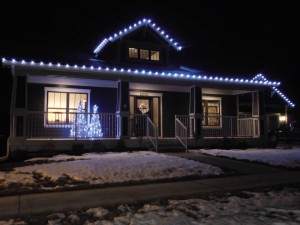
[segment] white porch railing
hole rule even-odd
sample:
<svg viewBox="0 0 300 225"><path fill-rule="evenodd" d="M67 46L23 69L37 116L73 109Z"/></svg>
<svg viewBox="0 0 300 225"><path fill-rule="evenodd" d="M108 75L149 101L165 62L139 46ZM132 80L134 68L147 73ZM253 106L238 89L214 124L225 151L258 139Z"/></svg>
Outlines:
<svg viewBox="0 0 300 225"><path fill-rule="evenodd" d="M177 117L176 115L175 118L175 139L176 137L185 148L186 152L188 151L188 130L187 126L184 125Z"/></svg>
<svg viewBox="0 0 300 225"><path fill-rule="evenodd" d="M250 137L259 137L260 133L260 127L259 118L255 117L250 117L252 118L241 118L237 119L237 136Z"/></svg>
<svg viewBox="0 0 300 225"><path fill-rule="evenodd" d="M26 138L33 139L45 139L43 138L52 139L58 138L71 139L94 139L100 137L90 137L86 134L83 134L88 127L91 122L91 119L94 113L69 113L53 112L49 113L45 112L31 112L33 111L27 113L26 120L25 134ZM117 138L117 113L98 113L102 133L101 138ZM72 135L71 133L72 128L74 132L75 131ZM79 120L80 118L81 122L75 122Z"/></svg>
<svg viewBox="0 0 300 225"><path fill-rule="evenodd" d="M154 147L156 151L157 153L158 151L158 129L157 127L148 116L147 119L147 137L150 142Z"/></svg>
<svg viewBox="0 0 300 225"><path fill-rule="evenodd" d="M266 132L272 127L276 126L276 118L273 117L275 116L255 117L242 118L235 116L223 116L215 117L217 116L210 117L206 117L195 118L194 116L184 115L176 115L176 119L177 119L187 128L187 132L189 137L194 137L196 119L200 119L202 122L201 136L205 138L212 137L240 137L255 138L260 137L260 125L262 121L265 126ZM202 124L208 121L212 121L214 122L219 121L214 125L208 125Z"/></svg>
<svg viewBox="0 0 300 225"><path fill-rule="evenodd" d="M89 139L89 137L76 134L71 136L71 130L78 115L77 113L68 113L70 114L55 112L48 113L46 112L35 112L31 111L26 114L24 124L25 126L17 126L13 137L18 137L19 134L28 139ZM274 117L254 117L244 118L233 116L223 116L210 120L207 118L196 118L205 121L213 121L215 124L218 120L218 124L214 126L206 126L202 123L201 136L205 138L208 137L243 137L252 138L260 137L260 132L262 124L267 125L266 129L275 128L278 126L278 120ZM129 137L146 137L157 146L158 128L149 120L147 115L139 114L134 114L130 116L129 124L130 130ZM184 115L176 115L175 120L174 135L181 141L183 145L187 146L187 137L194 137L195 117ZM118 138L118 119L116 113L98 113L100 123L103 135L100 138ZM78 125L83 126L90 124L93 113L80 113L80 118L86 121ZM18 130L19 127L23 130ZM99 138L97 137L90 137L92 138Z"/></svg>

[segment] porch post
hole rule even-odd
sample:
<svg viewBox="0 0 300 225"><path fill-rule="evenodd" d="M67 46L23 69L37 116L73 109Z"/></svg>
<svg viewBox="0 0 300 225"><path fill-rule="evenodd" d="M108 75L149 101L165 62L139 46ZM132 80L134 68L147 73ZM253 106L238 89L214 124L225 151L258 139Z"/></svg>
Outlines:
<svg viewBox="0 0 300 225"><path fill-rule="evenodd" d="M190 136L199 137L201 137L202 133L202 88L194 85L195 86L191 86L190 91L190 105L189 109L190 123Z"/></svg>
<svg viewBox="0 0 300 225"><path fill-rule="evenodd" d="M267 121L265 110L265 98L264 93L265 95L264 91L260 91L258 92L259 96L259 110L260 126L260 135L266 137L267 137L267 123L266 119Z"/></svg>
<svg viewBox="0 0 300 225"><path fill-rule="evenodd" d="M121 138L127 138L130 136L129 129L130 107L129 109L129 82L120 80L118 81L117 96L117 105L116 110L117 118L117 136Z"/></svg>

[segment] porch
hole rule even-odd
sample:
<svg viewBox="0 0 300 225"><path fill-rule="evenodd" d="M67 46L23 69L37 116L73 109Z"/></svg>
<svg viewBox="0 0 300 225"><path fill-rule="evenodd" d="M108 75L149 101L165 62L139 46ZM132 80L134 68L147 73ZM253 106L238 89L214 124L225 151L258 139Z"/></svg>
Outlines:
<svg viewBox="0 0 300 225"><path fill-rule="evenodd" d="M212 116L206 117L202 116L174 115L174 136L165 136L151 119L145 114L139 114L121 115L118 113L72 113L67 114L54 112L49 113L45 112L28 112L22 126L19 125L7 142L11 152L18 150L30 151L34 152L39 151L90 151L137 149L150 149L156 151L160 151L160 145L162 142L170 147L180 147L184 150L191 148L224 146L230 143L246 143L250 146L262 146L266 145L267 135L268 130L279 126L279 120L278 116L253 117L247 116ZM98 130L91 132L92 118L97 118L97 123L99 123ZM93 123L93 129L96 127ZM208 125L209 124L214 124L214 126Z"/></svg>

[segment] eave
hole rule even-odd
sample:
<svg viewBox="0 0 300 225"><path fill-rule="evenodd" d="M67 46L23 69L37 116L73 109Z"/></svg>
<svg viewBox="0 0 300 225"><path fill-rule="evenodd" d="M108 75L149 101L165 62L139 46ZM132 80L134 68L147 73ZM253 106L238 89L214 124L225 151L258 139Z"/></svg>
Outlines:
<svg viewBox="0 0 300 225"><path fill-rule="evenodd" d="M43 75L41 74L49 75L49 71L53 71L50 74L63 76L91 78L92 79L115 80L119 80L121 79L133 82L142 82L149 83L181 85L185 86L194 85L198 85L207 88L212 87L228 89L232 88L236 89L253 90L261 89L267 87L271 88L291 107L295 107L295 104L286 97L278 88L281 82L267 80L263 75L259 74L252 79L243 79L231 77L211 76L204 75L197 73L193 74L168 71L154 71L139 69L129 69L125 70L121 68L112 68L106 67L106 68L90 66L81 66L65 64L65 65L60 64L44 63L43 62L37 63L33 61L27 61L23 60L19 61L13 59L9 60L3 58L2 61L3 66L14 67L16 68L30 71L30 75Z"/></svg>

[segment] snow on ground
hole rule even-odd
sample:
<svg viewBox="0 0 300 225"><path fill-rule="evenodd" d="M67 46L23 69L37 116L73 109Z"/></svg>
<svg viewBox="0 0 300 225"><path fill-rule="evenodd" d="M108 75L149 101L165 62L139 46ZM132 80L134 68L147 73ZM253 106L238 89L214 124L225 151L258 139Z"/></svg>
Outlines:
<svg viewBox="0 0 300 225"><path fill-rule="evenodd" d="M8 187L11 183L16 183L27 186L32 186L42 180L48 182L42 182L43 184L38 188L45 189L58 188L62 185L67 186L72 186L75 182L79 183L82 182L88 184L100 184L115 183L133 181L155 180L193 176L199 176L220 175L224 173L220 168L206 164L178 157L146 151L139 151L135 152L107 153L96 154L98 153L88 153L81 156L64 155L60 155L49 158L33 158L24 162L32 165L16 167L11 171L0 171L0 188ZM71 182L57 182L66 180ZM54 183L57 185L48 185Z"/></svg>
<svg viewBox="0 0 300 225"><path fill-rule="evenodd" d="M204 199L199 198L179 200L169 200L163 203L155 202L147 203L141 206L133 205L120 205L114 208L109 209L100 207L87 209L82 211L75 211L59 212L47 215L42 218L33 216L0 221L0 225L3 224L7 225L14 224L49 224L47 225L70 224L99 225L194 225L198 224L205 225L228 225L238 225L242 224L247 225L286 225L300 225L300 193L299 189L286 187L280 190L266 190L263 192L249 192L245 191L237 195L228 193L223 196L219 197L211 195Z"/></svg>
<svg viewBox="0 0 300 225"><path fill-rule="evenodd" d="M189 150L192 152L199 153L203 153L215 156L221 156L225 157L252 161L265 163L270 165L279 166L283 166L289 168L300 168L300 148L295 148L291 149L251 149L241 150L235 149L231 150L215 149L203 150L205 149L195 150Z"/></svg>
<svg viewBox="0 0 300 225"><path fill-rule="evenodd" d="M163 202L148 202L142 206L134 205L120 205L114 208L104 208L100 207L79 211L65 211L37 217L32 215L27 217L13 218L6 220L0 219L0 225L27 224L46 224L50 225L57 224L114 225L140 225L144 224L151 225L181 225L198 224L209 225L233 224L280 225L278 224L300 225L300 188L286 187L282 189L257 192L225 193L223 197L212 195L202 198L178 200L173 199ZM90 183L121 182L132 180L148 180L168 178L192 175L220 175L224 173L220 168L181 158L152 152L142 152L112 153L97 154L89 153L79 156L60 155L50 158L36 158L26 161L29 165L15 168L11 171L0 171L0 183L2 187L12 182L35 183L38 175L54 180L59 179L63 176L68 176L77 180L86 181ZM191 153L200 153L246 160L264 162L272 165L283 166L291 168L300 167L300 149L263 149L229 150L216 149L208 150L190 150Z"/></svg>

